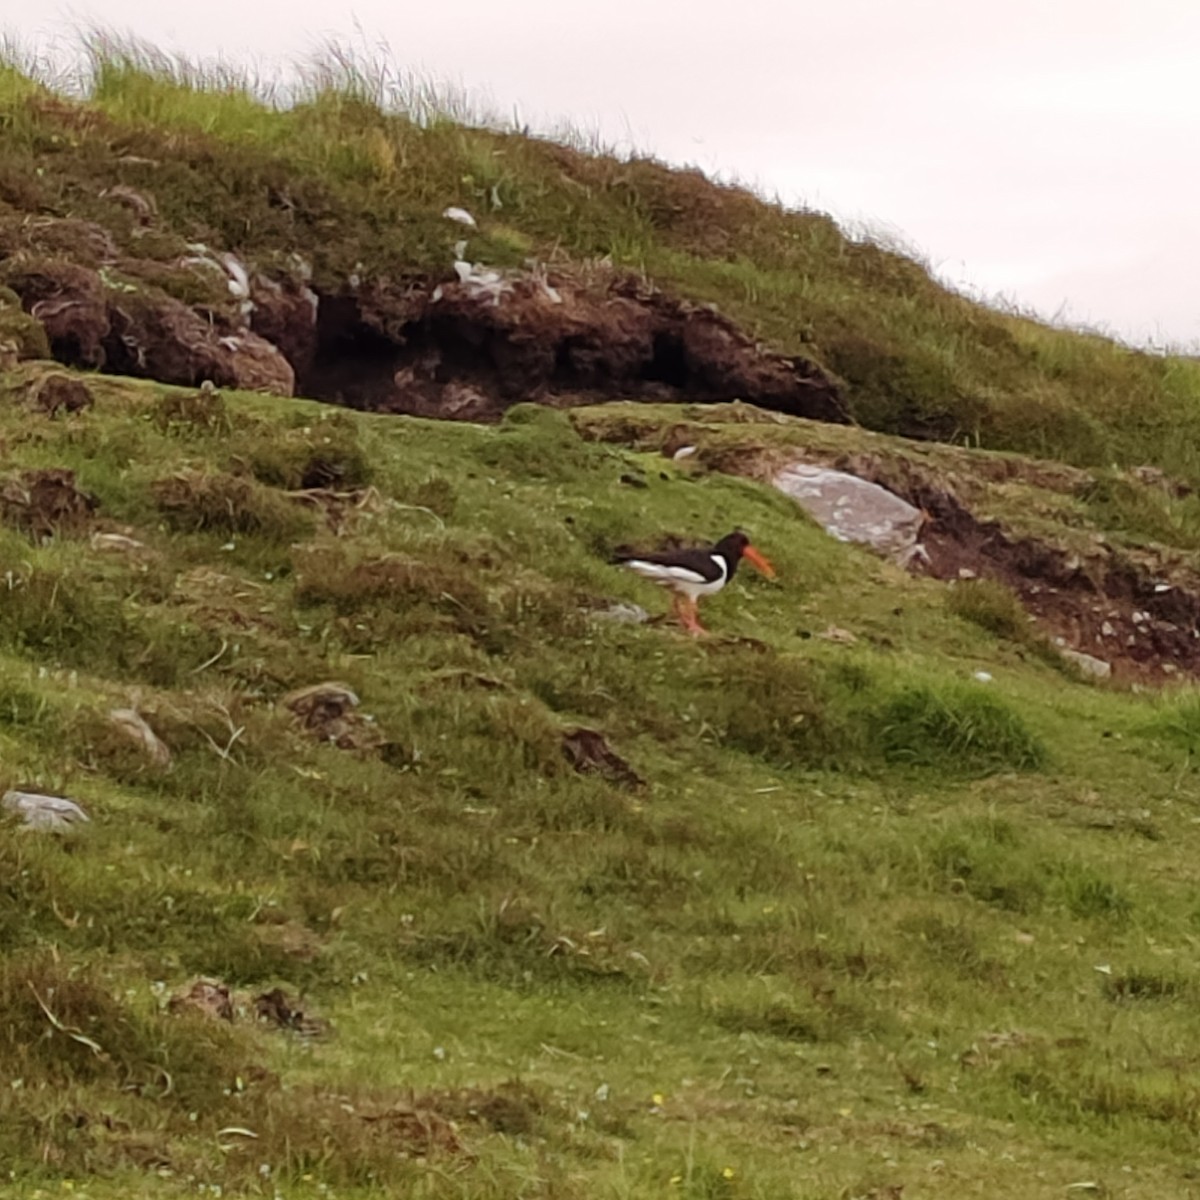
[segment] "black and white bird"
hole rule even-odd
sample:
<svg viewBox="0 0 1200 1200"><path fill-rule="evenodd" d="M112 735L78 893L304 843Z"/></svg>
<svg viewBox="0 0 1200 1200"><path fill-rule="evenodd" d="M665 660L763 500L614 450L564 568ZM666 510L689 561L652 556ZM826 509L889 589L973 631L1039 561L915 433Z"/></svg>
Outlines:
<svg viewBox="0 0 1200 1200"><path fill-rule="evenodd" d="M673 592L672 608L675 615L686 630L695 637L707 632L699 623L697 611L699 598L719 592L735 574L740 561L744 558L768 578L775 579L774 568L751 543L745 532L736 529L709 548L686 548L658 553L640 553L618 554L613 561Z"/></svg>

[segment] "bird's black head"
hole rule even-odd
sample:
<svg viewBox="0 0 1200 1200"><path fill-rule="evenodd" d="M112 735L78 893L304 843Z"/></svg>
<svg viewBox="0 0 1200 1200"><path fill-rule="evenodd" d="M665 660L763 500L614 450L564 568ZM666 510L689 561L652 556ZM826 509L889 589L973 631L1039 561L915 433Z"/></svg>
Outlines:
<svg viewBox="0 0 1200 1200"><path fill-rule="evenodd" d="M737 529L721 539L713 548L713 552L725 558L732 569L740 560L746 547L750 545L750 539L744 531Z"/></svg>
<svg viewBox="0 0 1200 1200"><path fill-rule="evenodd" d="M761 573L770 578L775 578L774 568L753 546L749 537L743 530L736 529L720 540L713 548L713 552L724 558L728 566L728 577L732 577L740 561L744 557Z"/></svg>

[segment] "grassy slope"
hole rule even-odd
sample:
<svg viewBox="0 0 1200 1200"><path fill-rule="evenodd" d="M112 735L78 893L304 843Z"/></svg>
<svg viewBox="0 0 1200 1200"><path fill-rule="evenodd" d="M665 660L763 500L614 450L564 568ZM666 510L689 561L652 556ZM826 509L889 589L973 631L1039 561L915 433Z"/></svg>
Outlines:
<svg viewBox="0 0 1200 1200"><path fill-rule="evenodd" d="M424 270L445 273L461 229L439 218L446 204L464 205L481 219L469 255L492 265L518 265L531 253L563 264L607 257L695 298L714 301L778 348L814 356L846 380L850 402L860 422L884 431L924 434L1095 466L1155 464L1175 475L1200 481L1194 447L1200 443L1200 365L1186 359L1143 354L1102 338L1059 330L970 302L937 286L919 263L866 242L849 239L821 213L786 211L748 194L643 160L626 161L439 118L424 107L420 121L379 111L380 76L349 62L315 80L300 103L283 112L262 105L245 85L112 48L100 50L90 104L65 107L14 68L0 71L1 197L17 210L98 217L137 255L179 255L185 237L237 249L263 264L297 249L314 262L318 286L336 292L355 271L366 281ZM133 234L128 212L97 194L117 182L151 191L170 237Z"/></svg>
<svg viewBox="0 0 1200 1200"><path fill-rule="evenodd" d="M52 420L7 400L0 414L1 470L66 465L153 553L133 560L65 535L38 546L15 529L2 533L7 590L0 614L0 782L68 792L93 812L93 826L70 842L2 830L0 1148L20 1194L133 1195L411 1195L433 1197L882 1197L1043 1196L1089 1180L1129 1198L1194 1195L1198 783L1192 766L1200 713L1186 694L1169 702L1085 687L948 613L940 589L832 541L762 486L579 440L562 418L519 410L498 430L367 417L239 395L213 421L154 386L99 379L95 410ZM331 212L360 214L315 264L333 282L360 258L381 274L444 263L452 238L435 216L450 201L488 212L474 256L503 262L558 245L574 257L609 254L752 319L778 345L813 352L854 380L857 411L884 429L947 412L962 433L1088 465L1152 461L1189 478L1197 368L989 312L936 289L912 263L845 240L824 217L784 213L643 163L621 164L440 122L424 129L331 94L291 114L109 68L86 115L49 103L13 73L3 77L4 194L86 216L118 150L168 163L180 186L155 193L176 228L261 252L312 244ZM661 599L604 563L608 548L663 531L706 537L736 522L750 526L781 569L779 586L744 577L708 606L712 642L585 618L589 604ZM312 1047L273 1032L166 1015L162 996L205 972L245 989L301 988L337 1033ZM382 757L315 746L294 729L278 701L288 688L329 678L350 681L390 743ZM314 454L335 458L387 500L338 537L282 494ZM560 733L580 723L599 729L648 781L640 793L568 770ZM155 484L187 468L258 478L258 488L214 507L190 490L168 511ZM107 727L108 709L136 702L175 752L170 770L156 769ZM455 1116L467 1153L418 1154L423 1137L392 1112L414 1096L427 1126ZM263 178L285 180L298 207L285 223L253 199ZM852 647L813 637L833 623L859 636ZM46 1009L103 1053L54 1028Z"/></svg>
<svg viewBox="0 0 1200 1200"><path fill-rule="evenodd" d="M41 546L4 534L10 584L3 621L4 778L75 795L96 817L83 837L65 842L4 831L4 995L16 1035L1 1043L4 1154L27 1195L67 1177L89 1196L195 1194L196 1181L260 1195L267 1164L282 1194L485 1196L860 1196L901 1182L919 1196L1033 1195L1097 1176L1122 1196L1188 1195L1195 1125L1195 772L1196 706L1085 688L947 614L939 590L829 539L760 486L581 441L557 414L519 409L497 430L340 414L305 403L229 396L226 422L182 421L159 388L107 381L92 412L53 420L7 406L0 421L6 468L63 464L154 552L135 562L66 536ZM659 601L604 562L604 548L665 529L698 536L739 519L755 529L780 568L780 585L743 577L708 609L717 638L697 645L666 628L617 626L580 615L596 600ZM162 993L207 972L244 988L303 988L338 1036L310 1048L265 1030L224 1030L160 1012ZM309 744L277 703L286 686L345 677L392 745L383 759ZM337 458L395 503L339 538L281 500L278 487L314 452ZM456 1115L473 1160L445 1152L420 1163L397 1154L414 1143L344 1111L384 1112L416 1091L430 1110ZM153 483L187 467L254 472L269 483L231 508L159 511ZM570 772L559 751L559 733L581 721L600 730L649 782L641 794ZM106 728L104 713L133 697L176 752L172 768L157 770ZM500 1132L464 1117L454 1089L469 1085L507 1097ZM30 982L50 1010L104 1047L105 1060L56 1031L31 999ZM368 565L385 555L420 566L375 589ZM833 622L860 636L849 648L809 636ZM251 1128L258 1140L222 1153L218 1129Z"/></svg>

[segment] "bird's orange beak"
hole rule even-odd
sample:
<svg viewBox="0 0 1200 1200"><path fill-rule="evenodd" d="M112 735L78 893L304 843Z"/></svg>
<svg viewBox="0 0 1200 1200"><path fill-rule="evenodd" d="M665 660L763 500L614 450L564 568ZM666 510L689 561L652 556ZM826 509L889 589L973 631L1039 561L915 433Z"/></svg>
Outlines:
<svg viewBox="0 0 1200 1200"><path fill-rule="evenodd" d="M764 557L752 545L747 545L743 551L743 557L762 574L769 579L776 579L776 573L770 562Z"/></svg>

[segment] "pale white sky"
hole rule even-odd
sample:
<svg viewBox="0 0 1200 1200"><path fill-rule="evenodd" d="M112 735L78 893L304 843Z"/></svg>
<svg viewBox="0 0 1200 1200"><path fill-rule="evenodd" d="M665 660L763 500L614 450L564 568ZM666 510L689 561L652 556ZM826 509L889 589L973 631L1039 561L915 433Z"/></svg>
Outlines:
<svg viewBox="0 0 1200 1200"><path fill-rule="evenodd" d="M614 142L740 178L791 203L807 203L847 221L892 231L927 257L943 277L1050 315L1095 324L1133 340L1200 347L1200 0L606 0L356 0L342 12L325 0L159 0L80 0L68 6L29 6L21 16L0 12L0 28L43 50L61 49L79 26L97 23L194 56L254 61L269 72L332 39L388 43L399 64L464 86L538 127L566 118Z"/></svg>

